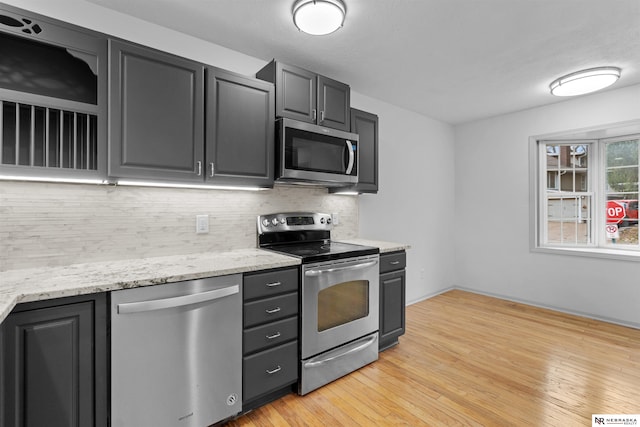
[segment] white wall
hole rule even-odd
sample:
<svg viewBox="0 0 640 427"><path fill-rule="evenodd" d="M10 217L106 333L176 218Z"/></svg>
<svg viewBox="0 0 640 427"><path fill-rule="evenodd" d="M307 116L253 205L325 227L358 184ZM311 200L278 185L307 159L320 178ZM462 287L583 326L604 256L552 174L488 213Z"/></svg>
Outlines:
<svg viewBox="0 0 640 427"><path fill-rule="evenodd" d="M547 106L457 126L455 132L455 204L456 208L455 261L454 278L456 286L476 291L634 326L640 328L640 266L638 262L536 253L530 252L529 220L531 212L529 201L529 136L581 129L640 119L640 85L630 87L578 98Z"/></svg>
<svg viewBox="0 0 640 427"><path fill-rule="evenodd" d="M453 234L454 178L454 135L452 126L356 93L352 97L352 107L374 112L379 116L379 194L360 196L360 235L364 237L410 244L411 248L407 253L407 301L412 302L434 295L453 286L454 257Z"/></svg>

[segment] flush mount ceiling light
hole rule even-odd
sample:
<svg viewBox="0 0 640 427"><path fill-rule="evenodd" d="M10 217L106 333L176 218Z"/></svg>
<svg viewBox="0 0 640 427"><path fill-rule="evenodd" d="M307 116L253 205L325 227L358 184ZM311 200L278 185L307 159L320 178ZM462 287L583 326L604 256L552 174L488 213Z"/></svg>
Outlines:
<svg viewBox="0 0 640 427"><path fill-rule="evenodd" d="M555 80L549 86L552 94L556 96L573 96L585 94L597 91L607 87L616 82L621 73L621 69L616 67L599 67L580 71L566 75Z"/></svg>
<svg viewBox="0 0 640 427"><path fill-rule="evenodd" d="M346 12L344 3L340 0L297 0L293 7L293 17L296 27L300 30L311 35L324 35L332 33L341 27L343 24Z"/></svg>

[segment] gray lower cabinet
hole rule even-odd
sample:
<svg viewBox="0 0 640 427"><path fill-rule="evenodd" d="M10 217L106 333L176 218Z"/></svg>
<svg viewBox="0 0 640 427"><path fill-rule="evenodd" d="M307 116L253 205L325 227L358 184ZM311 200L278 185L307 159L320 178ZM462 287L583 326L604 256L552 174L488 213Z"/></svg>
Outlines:
<svg viewBox="0 0 640 427"><path fill-rule="evenodd" d="M245 274L243 282L243 297L244 301L243 318L243 412L249 411L295 390L298 378L298 321L298 298L299 272L297 267L262 271L257 273Z"/></svg>
<svg viewBox="0 0 640 427"><path fill-rule="evenodd" d="M405 270L406 264L406 255L405 251L398 251L380 255L380 303L379 314L380 318L379 327L379 350L382 351L399 343L397 338L405 333L405 304L406 274Z"/></svg>
<svg viewBox="0 0 640 427"><path fill-rule="evenodd" d="M207 72L206 158L207 178L212 184L233 185L253 185L261 187L272 187L274 180L274 107L274 84L210 67Z"/></svg>
<svg viewBox="0 0 640 427"><path fill-rule="evenodd" d="M204 66L189 60L133 44L110 40L109 55L110 70L109 89L110 96L109 109L110 148L109 157L109 177L124 178L179 181L203 181L204 141Z"/></svg>
<svg viewBox="0 0 640 427"><path fill-rule="evenodd" d="M108 426L107 381L107 309L105 293L32 303L19 304L0 325L0 425L7 427L34 427L38 426L57 427L104 427Z"/></svg>
<svg viewBox="0 0 640 427"><path fill-rule="evenodd" d="M276 116L293 119L342 130L349 131L350 125L350 87L343 83L298 67L273 60L255 75L259 78L275 84L276 88Z"/></svg>

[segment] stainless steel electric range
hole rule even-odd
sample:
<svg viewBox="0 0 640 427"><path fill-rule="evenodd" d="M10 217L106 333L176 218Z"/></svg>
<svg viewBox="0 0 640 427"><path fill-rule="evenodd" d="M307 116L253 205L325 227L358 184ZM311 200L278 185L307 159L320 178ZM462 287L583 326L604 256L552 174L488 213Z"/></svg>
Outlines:
<svg viewBox="0 0 640 427"><path fill-rule="evenodd" d="M379 291L379 248L331 241L330 233L333 226L331 215L320 213L295 212L258 216L258 247L300 258L302 263L300 299L301 317L300 379L298 387L299 394L303 395L359 368L378 359Z"/></svg>

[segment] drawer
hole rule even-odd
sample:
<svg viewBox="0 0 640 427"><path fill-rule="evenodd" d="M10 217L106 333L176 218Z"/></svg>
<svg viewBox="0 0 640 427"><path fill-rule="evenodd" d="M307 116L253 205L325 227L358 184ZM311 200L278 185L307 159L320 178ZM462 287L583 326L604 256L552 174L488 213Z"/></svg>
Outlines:
<svg viewBox="0 0 640 427"><path fill-rule="evenodd" d="M291 340L297 339L298 333L298 316L269 323L244 330L243 335L243 342L244 354L248 354L276 346Z"/></svg>
<svg viewBox="0 0 640 427"><path fill-rule="evenodd" d="M243 358L243 400L247 401L254 398L292 383L296 382L298 377L298 342L295 341L249 356Z"/></svg>
<svg viewBox="0 0 640 427"><path fill-rule="evenodd" d="M397 251L399 252L394 252L380 255L380 274L392 271L404 269L406 266L406 251Z"/></svg>
<svg viewBox="0 0 640 427"><path fill-rule="evenodd" d="M299 283L299 277L297 267L292 269L269 271L256 274L246 275L244 277L243 296L245 301L263 297L266 297L285 293L298 291Z"/></svg>
<svg viewBox="0 0 640 427"><path fill-rule="evenodd" d="M298 312L298 292L287 294L250 302L244 304L244 328L246 328L296 315Z"/></svg>

